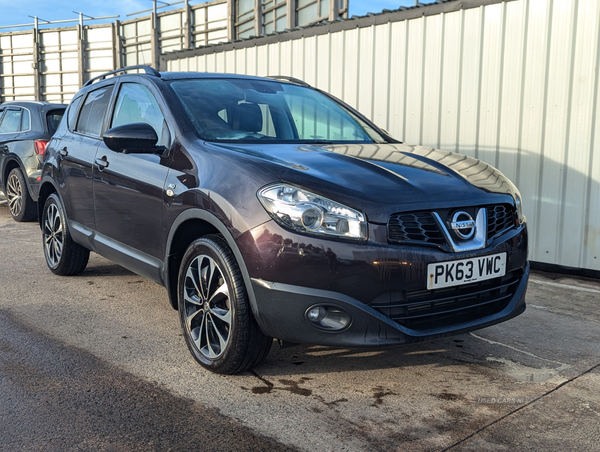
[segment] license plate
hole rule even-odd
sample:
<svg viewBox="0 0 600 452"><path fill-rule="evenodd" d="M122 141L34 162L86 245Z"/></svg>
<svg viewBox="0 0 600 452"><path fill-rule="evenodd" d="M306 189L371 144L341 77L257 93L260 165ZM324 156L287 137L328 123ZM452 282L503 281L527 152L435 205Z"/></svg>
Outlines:
<svg viewBox="0 0 600 452"><path fill-rule="evenodd" d="M506 272L506 253L501 253L495 255L430 264L428 266L428 275L427 286L428 290L446 287L450 287L468 283L476 282L494 278L504 276Z"/></svg>

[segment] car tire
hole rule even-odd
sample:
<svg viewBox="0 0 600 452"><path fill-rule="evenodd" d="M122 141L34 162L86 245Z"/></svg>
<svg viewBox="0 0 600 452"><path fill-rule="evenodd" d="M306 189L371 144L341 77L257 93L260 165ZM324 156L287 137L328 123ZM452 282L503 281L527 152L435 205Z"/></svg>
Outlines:
<svg viewBox="0 0 600 452"><path fill-rule="evenodd" d="M37 207L28 190L25 178L20 168L14 168L9 174L6 183L6 188L5 192L8 204L10 214L15 221L22 222L34 221L37 217Z"/></svg>
<svg viewBox="0 0 600 452"><path fill-rule="evenodd" d="M75 275L81 273L85 268L89 259L89 250L74 242L71 237L67 226L66 217L62 203L58 195L53 193L46 200L43 211L42 222L43 247L47 265L52 272L58 275L65 276Z"/></svg>
<svg viewBox="0 0 600 452"><path fill-rule="evenodd" d="M220 235L209 235L194 241L188 248L181 262L178 280L178 303L180 322L187 345L195 359L205 368L218 374L234 374L251 369L261 363L269 353L273 339L263 334L255 320L250 307L246 290L237 261L225 240Z"/></svg>

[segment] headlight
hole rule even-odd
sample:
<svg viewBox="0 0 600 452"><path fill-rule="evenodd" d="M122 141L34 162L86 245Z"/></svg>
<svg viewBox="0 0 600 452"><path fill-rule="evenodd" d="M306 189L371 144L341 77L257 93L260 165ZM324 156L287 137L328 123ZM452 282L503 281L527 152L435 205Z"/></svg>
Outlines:
<svg viewBox="0 0 600 452"><path fill-rule="evenodd" d="M517 212L519 223L522 224L524 223L525 219L522 208L522 199L520 193L516 190L513 194L515 202L515 205Z"/></svg>
<svg viewBox="0 0 600 452"><path fill-rule="evenodd" d="M274 220L284 227L300 232L365 240L367 239L367 224L364 215L360 212L344 205L299 188L285 184L274 184L261 189L257 194L261 203Z"/></svg>

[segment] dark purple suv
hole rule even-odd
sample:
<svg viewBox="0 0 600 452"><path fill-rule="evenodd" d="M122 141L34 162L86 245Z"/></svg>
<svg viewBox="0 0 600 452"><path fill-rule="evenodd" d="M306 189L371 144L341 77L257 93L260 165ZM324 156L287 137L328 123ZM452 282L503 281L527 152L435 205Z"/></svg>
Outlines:
<svg viewBox="0 0 600 452"><path fill-rule="evenodd" d="M47 149L39 198L40 218L47 264L56 275L72 275L84 270L91 250L166 287L173 308L178 309L185 340L194 357L211 371L230 374L253 368L265 358L275 337L284 343L303 343L350 347L393 346L461 333L499 323L523 313L528 275L526 222L517 188L495 168L467 156L397 142L349 106L291 77L263 78L226 74L160 73L146 66L121 70L92 79L76 95Z"/></svg>

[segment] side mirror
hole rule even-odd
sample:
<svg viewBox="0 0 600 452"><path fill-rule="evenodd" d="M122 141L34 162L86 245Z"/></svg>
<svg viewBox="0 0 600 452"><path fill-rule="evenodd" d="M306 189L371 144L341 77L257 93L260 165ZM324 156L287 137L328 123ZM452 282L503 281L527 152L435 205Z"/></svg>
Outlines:
<svg viewBox="0 0 600 452"><path fill-rule="evenodd" d="M132 123L114 127L106 131L103 136L103 140L107 147L112 150L117 152L132 153L157 153L158 150L156 146L158 139L157 134L153 127L146 123Z"/></svg>

